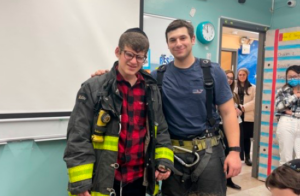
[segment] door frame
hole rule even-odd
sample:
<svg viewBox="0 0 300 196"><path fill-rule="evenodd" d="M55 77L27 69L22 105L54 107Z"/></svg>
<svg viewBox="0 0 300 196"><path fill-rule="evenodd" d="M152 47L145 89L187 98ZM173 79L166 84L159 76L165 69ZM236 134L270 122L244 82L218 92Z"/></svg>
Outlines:
<svg viewBox="0 0 300 196"><path fill-rule="evenodd" d="M264 48L266 36L266 32L270 27L270 26L262 24L255 23L221 16L219 19L219 40L217 60L220 64L221 53L222 47L222 27L228 27L238 29L251 31L259 33L258 54L257 62L256 79L256 85L255 108L255 116L254 129L259 131L254 131L253 140L252 163L252 177L258 178L259 160L260 137L261 131L260 132L261 124L261 113L262 97L264 66Z"/></svg>

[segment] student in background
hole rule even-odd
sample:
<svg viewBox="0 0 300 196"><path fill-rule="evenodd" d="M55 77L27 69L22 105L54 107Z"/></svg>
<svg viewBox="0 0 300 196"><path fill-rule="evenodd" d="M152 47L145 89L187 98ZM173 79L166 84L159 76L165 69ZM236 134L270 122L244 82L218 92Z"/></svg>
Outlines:
<svg viewBox="0 0 300 196"><path fill-rule="evenodd" d="M240 145L241 149L240 156L241 160L244 160L243 151L244 150L242 124L241 125L242 121L241 117L242 113L239 107L240 101L238 95L234 92L235 84L234 80L235 76L233 71L231 70L226 70L225 73L226 73L227 81L230 86L231 92L232 90L233 97L236 113L240 127ZM241 188L239 185L235 184L232 180L232 178L227 178L227 186L232 188L235 189L240 190ZM225 155L227 156L229 152L228 146L228 142L226 136L224 138L225 147L226 145L225 151ZM224 130L221 122L220 124L220 128L224 133ZM225 133L224 134L225 136Z"/></svg>
<svg viewBox="0 0 300 196"><path fill-rule="evenodd" d="M238 70L238 75L237 86L234 91L234 92L238 94L240 101L240 105L239 105L242 112L241 118L242 118L243 133L244 139L244 146L245 164L252 167L252 163L250 158L251 142L251 138L253 138L254 121L255 105L255 99L256 87L249 82L248 79L249 72L247 68L242 68Z"/></svg>
<svg viewBox="0 0 300 196"><path fill-rule="evenodd" d="M278 142L279 140L280 165L281 165L293 159L293 153L295 152L296 157L294 158L300 159L300 65L294 65L289 67L286 71L286 84L281 88L277 92L276 98L275 105L279 119L276 131Z"/></svg>
<svg viewBox="0 0 300 196"><path fill-rule="evenodd" d="M272 172L267 178L265 184L272 194L272 196L299 196L300 194L300 159L296 159L288 162L279 167L272 171Z"/></svg>

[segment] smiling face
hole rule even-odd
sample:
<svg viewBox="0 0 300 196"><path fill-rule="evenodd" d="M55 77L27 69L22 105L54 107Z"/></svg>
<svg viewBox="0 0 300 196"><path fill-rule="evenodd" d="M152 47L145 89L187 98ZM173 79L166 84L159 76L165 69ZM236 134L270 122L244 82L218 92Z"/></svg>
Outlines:
<svg viewBox="0 0 300 196"><path fill-rule="evenodd" d="M116 48L115 53L115 54L119 61L118 70L123 77L126 78L131 78L136 77L136 73L142 68L143 64L144 64L142 60L146 58L146 52L142 51L138 52L134 51L132 48L125 46L123 50L119 50L121 49L118 47Z"/></svg>
<svg viewBox="0 0 300 196"><path fill-rule="evenodd" d="M195 36L194 36L191 38L186 27L181 27L167 33L167 41L168 47L175 59L182 61L186 59L192 55L192 47L195 42Z"/></svg>
<svg viewBox="0 0 300 196"><path fill-rule="evenodd" d="M248 76L247 77L247 72L242 70L238 72L238 80L242 83L244 83L246 80Z"/></svg>

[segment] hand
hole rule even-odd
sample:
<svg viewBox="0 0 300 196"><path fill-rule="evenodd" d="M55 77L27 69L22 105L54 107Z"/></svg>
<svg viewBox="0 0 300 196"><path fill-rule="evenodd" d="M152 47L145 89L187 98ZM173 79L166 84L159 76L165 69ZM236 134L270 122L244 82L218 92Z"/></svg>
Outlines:
<svg viewBox="0 0 300 196"><path fill-rule="evenodd" d="M87 191L84 192L77 195L78 196L91 196L89 192Z"/></svg>
<svg viewBox="0 0 300 196"><path fill-rule="evenodd" d="M243 105L240 105L242 113L243 112L244 114L245 110L245 109Z"/></svg>
<svg viewBox="0 0 300 196"><path fill-rule="evenodd" d="M93 74L91 74L91 77L98 76L100 76L110 71L108 70L98 70Z"/></svg>
<svg viewBox="0 0 300 196"><path fill-rule="evenodd" d="M167 172L165 173L161 173L160 171L156 170L155 173L155 177L157 181L164 180L165 180L170 176L171 172L172 171L162 168L158 169L164 172Z"/></svg>
<svg viewBox="0 0 300 196"><path fill-rule="evenodd" d="M224 171L227 175L226 177L228 178L236 176L241 172L241 168L242 166L240 158L240 153L235 151L230 151L230 152L227 156L224 163Z"/></svg>
<svg viewBox="0 0 300 196"><path fill-rule="evenodd" d="M289 115L292 115L292 111L290 110L286 110L285 113Z"/></svg>
<svg viewBox="0 0 300 196"><path fill-rule="evenodd" d="M242 111L237 108L236 109L237 116L241 116L242 115Z"/></svg>

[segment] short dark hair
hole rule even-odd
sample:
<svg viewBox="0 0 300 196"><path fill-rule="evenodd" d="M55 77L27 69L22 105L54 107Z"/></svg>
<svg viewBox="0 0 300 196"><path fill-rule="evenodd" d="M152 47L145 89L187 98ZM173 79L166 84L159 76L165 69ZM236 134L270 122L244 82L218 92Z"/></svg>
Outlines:
<svg viewBox="0 0 300 196"><path fill-rule="evenodd" d="M290 189L295 193L295 194L300 195L300 173L285 165L282 165L275 169L267 178L265 184L267 188Z"/></svg>
<svg viewBox="0 0 300 196"><path fill-rule="evenodd" d="M177 29L182 27L186 27L188 31L188 33L191 39L194 35L194 29L193 25L189 22L181 19L176 19L178 20L175 20L169 24L165 32L166 41L168 44L168 33L171 31L173 31Z"/></svg>
<svg viewBox="0 0 300 196"><path fill-rule="evenodd" d="M122 34L119 40L119 44L118 45L120 49L120 51L124 50L125 46L132 48L133 50L137 52L142 52L140 51L147 53L147 52L149 48L149 41L147 37L141 33L137 32L135 32L129 31L131 32L126 32Z"/></svg>

